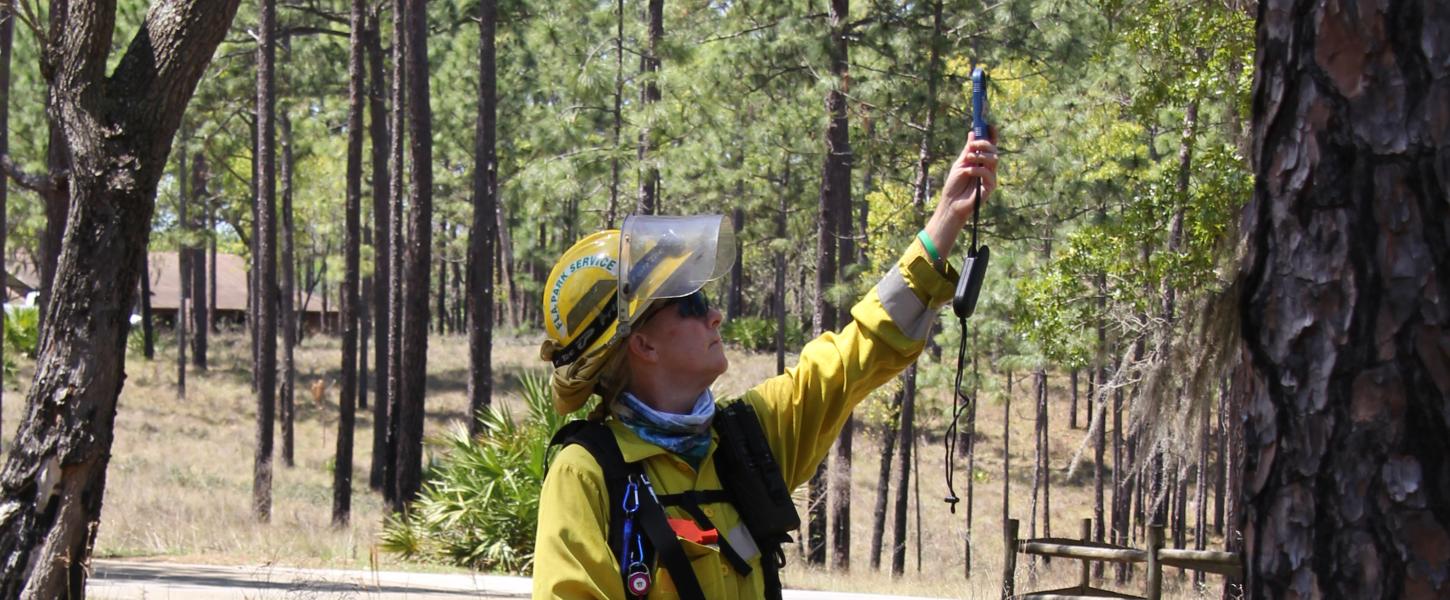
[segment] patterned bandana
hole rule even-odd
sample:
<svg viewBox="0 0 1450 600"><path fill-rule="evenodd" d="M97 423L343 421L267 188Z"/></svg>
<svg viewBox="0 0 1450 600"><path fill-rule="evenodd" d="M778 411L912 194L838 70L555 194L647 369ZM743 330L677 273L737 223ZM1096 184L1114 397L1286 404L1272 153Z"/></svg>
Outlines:
<svg viewBox="0 0 1450 600"><path fill-rule="evenodd" d="M661 447L679 456L697 470L708 452L711 439L710 428L715 411L715 404L712 393L707 389L698 398L690 414L678 414L662 412L650 407L629 392L623 392L611 406L613 415L645 441Z"/></svg>

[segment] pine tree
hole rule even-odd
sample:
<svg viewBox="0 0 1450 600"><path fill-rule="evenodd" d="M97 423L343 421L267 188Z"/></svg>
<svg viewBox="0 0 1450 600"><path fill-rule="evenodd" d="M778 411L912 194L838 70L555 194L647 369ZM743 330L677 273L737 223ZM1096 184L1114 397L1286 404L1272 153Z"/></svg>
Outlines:
<svg viewBox="0 0 1450 600"><path fill-rule="evenodd" d="M1444 332L1450 319L1444 311L1424 309L1450 268L1443 232L1448 215L1444 158L1449 148L1442 121L1424 118L1422 101L1443 90L1443 77L1434 74L1450 59L1450 42L1434 32L1450 29L1450 15L1438 1L1359 2L1354 12L1307 1L1267 0L1259 5L1252 127L1256 186L1243 223L1248 246L1239 279L1243 360L1237 370L1236 401L1245 407L1243 516L1249 597L1429 598L1450 596L1450 579L1444 577L1443 549L1450 546L1450 488L1445 485L1444 464L1450 448L1444 416L1450 407Z"/></svg>
<svg viewBox="0 0 1450 600"><path fill-rule="evenodd" d="M332 520L333 526L346 526L350 520L355 408L355 399L359 380L357 370L359 356L357 348L361 304L358 289L360 274L360 244L361 196L364 92L363 41L365 22L364 0L351 0L348 72L348 98L344 253L345 257L345 272L342 284L342 346L338 433L334 466Z"/></svg>
<svg viewBox="0 0 1450 600"><path fill-rule="evenodd" d="M416 496L421 484L423 429L429 318L428 296L432 243L432 132L429 96L427 41L427 0L408 0L405 11L406 31L402 39L407 48L406 58L409 157L412 180L409 198L409 237L405 259L406 277L403 302L403 325L400 364L402 382L398 416L397 469L397 495L392 505L398 513Z"/></svg>
<svg viewBox="0 0 1450 600"><path fill-rule="evenodd" d="M482 0L479 9L479 82L475 140L475 159L473 177L473 214L468 256L468 326L470 361L469 395L470 403L470 432L476 435L480 432L478 414L492 403L492 371L491 350L493 342L494 292L494 261L496 237L497 187L496 129L497 95L496 49L495 44L498 15L496 0Z"/></svg>
<svg viewBox="0 0 1450 600"><path fill-rule="evenodd" d="M254 368L257 399L257 440L254 463L253 510L259 521L270 522L272 504L273 448L273 422L276 406L276 331L277 319L274 301L277 289L276 264L276 179L274 175L275 157L275 117L276 92L274 71L276 19L275 0L262 0L259 14L257 76L257 166L256 173L257 183L254 267L256 282L252 298L256 306L254 332L257 348L256 364Z"/></svg>

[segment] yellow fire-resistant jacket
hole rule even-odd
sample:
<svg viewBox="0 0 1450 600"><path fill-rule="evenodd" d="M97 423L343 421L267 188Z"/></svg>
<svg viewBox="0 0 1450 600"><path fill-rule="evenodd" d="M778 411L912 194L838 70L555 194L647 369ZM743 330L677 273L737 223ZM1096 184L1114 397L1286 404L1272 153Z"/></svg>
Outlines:
<svg viewBox="0 0 1450 600"><path fill-rule="evenodd" d="M759 416L771 448L791 490L806 482L823 460L853 408L871 391L906 369L920 354L939 307L954 294L956 272L948 267L946 276L933 265L920 241L916 240L892 270L851 310L853 320L837 333L828 332L804 346L797 366L754 387L743 395ZM542 488L534 563L533 598L547 598L627 600L618 558L607 542L611 509L602 469L584 446L568 445L555 457ZM712 460L717 434L698 473L680 458L642 439L615 419L605 421L614 434L626 463L640 461L657 494L723 489ZM764 582L758 555L748 560L753 569L748 577L736 573L717 548L680 540L703 591L708 599L764 598ZM728 540L741 519L729 503L703 505L702 510ZM666 568L654 569L650 600L679 597ZM671 518L690 518L678 506L665 509Z"/></svg>

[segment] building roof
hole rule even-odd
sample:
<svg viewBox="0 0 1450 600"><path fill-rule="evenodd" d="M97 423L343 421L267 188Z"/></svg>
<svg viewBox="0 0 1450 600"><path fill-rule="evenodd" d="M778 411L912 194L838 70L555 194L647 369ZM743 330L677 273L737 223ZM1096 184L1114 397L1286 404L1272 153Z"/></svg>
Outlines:
<svg viewBox="0 0 1450 600"><path fill-rule="evenodd" d="M248 278L247 261L239 255L217 253L216 307L218 311L234 311L243 312L247 310ZM179 303L180 290L177 255L176 251L153 251L148 254L148 274L150 281L152 310L177 310ZM39 278L29 261L14 261L11 271L7 273L6 298L11 301L22 300L28 292L33 291ZM320 292L314 291L310 298L305 289L298 289L296 304L302 313L322 313ZM339 307L333 304L328 307L330 312L337 312Z"/></svg>

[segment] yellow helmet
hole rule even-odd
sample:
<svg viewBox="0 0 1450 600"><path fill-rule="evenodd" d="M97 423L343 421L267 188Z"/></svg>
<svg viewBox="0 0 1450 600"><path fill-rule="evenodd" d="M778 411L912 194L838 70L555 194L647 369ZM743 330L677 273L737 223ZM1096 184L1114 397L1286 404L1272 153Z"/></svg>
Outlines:
<svg viewBox="0 0 1450 600"><path fill-rule="evenodd" d="M627 216L621 230L605 230L583 238L565 251L544 282L543 309L547 338L541 349L541 358L551 361L556 369L552 378L556 397L556 411L573 412L587 400L616 341L627 335L631 327L640 322L655 301L689 295L729 271L734 258L734 231L721 214L684 217Z"/></svg>
<svg viewBox="0 0 1450 600"><path fill-rule="evenodd" d="M616 305L620 230L607 230L592 234L571 246L560 258L549 274L543 298L545 327L548 340L545 344L545 359L550 360L556 367L568 364L591 352L597 353L611 343L617 330Z"/></svg>

